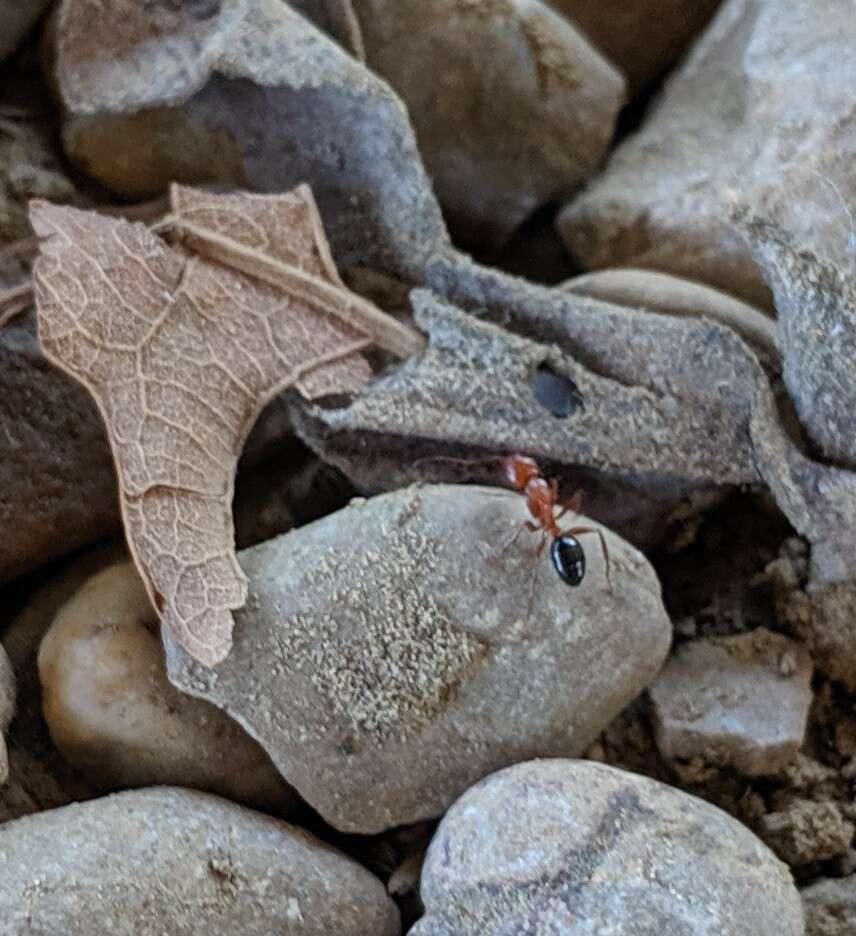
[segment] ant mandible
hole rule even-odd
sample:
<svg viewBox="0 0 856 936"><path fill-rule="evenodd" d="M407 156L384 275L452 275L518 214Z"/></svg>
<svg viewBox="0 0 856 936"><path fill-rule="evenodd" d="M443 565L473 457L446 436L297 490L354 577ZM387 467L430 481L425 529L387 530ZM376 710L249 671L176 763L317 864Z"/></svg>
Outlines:
<svg viewBox="0 0 856 936"><path fill-rule="evenodd" d="M525 496L527 507L534 521L527 521L524 526L532 532L542 531L542 539L536 552L537 556L543 551L548 538L552 538L550 552L552 563L562 580L571 586L579 586L583 580L586 569L585 553L577 537L584 534L596 534L599 538L606 565L606 577L609 582L609 554L603 534L599 529L586 527L573 527L561 532L556 521L569 511L578 512L582 504L582 491L577 490L567 503L558 505L558 483L555 479L549 482L544 477L536 461L532 457L516 454L503 459L502 465L506 481ZM555 515L556 506L562 506L559 514Z"/></svg>

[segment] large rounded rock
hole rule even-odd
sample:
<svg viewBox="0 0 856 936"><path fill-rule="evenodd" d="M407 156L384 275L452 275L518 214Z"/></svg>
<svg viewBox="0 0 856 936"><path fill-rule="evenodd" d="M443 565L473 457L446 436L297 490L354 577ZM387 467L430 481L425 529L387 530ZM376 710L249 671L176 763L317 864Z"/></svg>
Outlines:
<svg viewBox="0 0 856 936"><path fill-rule="evenodd" d="M128 561L101 570L62 607L41 644L38 659L45 717L53 739L62 754L98 788L108 790L159 784L172 784L204 789L259 808L283 813L294 805L295 797L277 773L262 749L230 717L210 704L178 692L167 680L156 618L138 574Z"/></svg>
<svg viewBox="0 0 856 936"><path fill-rule="evenodd" d="M409 488L352 505L317 522L240 554L240 562L251 583L247 606L236 614L235 644L229 657L213 671L197 665L176 644L168 643L169 674L176 685L226 709L262 743L283 775L334 827L366 834L439 814L472 783L499 767L540 755L576 755L656 676L668 649L671 631L654 572L641 554L607 530L611 583L597 535L583 535L589 568L581 587L571 589L558 577L547 554L533 555L539 538L522 528L528 515L522 497L499 489L439 485ZM571 515L568 526L589 521Z"/></svg>
<svg viewBox="0 0 856 936"><path fill-rule="evenodd" d="M0 827L0 936L36 933L82 936L108 932L117 936L209 936L214 933L248 936L324 936L333 932L339 936L398 936L398 913L379 882L363 868L301 830L205 794L170 787L129 792L20 819Z"/></svg>
<svg viewBox="0 0 856 936"><path fill-rule="evenodd" d="M431 844L423 870L421 890L427 913L411 932L411 936L505 936L521 933L543 936L804 936L800 898L787 870L751 832L717 808L663 784L610 767L583 761L549 760L521 764L495 774L469 790L445 816Z"/></svg>
<svg viewBox="0 0 856 936"><path fill-rule="evenodd" d="M602 175L559 218L560 231L572 252L588 267L633 265L694 277L760 305L769 305L769 294L761 268L734 218L736 205L744 206L765 223L776 222L797 251L808 250L835 263L852 276L853 207L856 190L852 159L856 140L852 90L856 81L856 17L850 0L728 0L672 78L638 132L621 144Z"/></svg>

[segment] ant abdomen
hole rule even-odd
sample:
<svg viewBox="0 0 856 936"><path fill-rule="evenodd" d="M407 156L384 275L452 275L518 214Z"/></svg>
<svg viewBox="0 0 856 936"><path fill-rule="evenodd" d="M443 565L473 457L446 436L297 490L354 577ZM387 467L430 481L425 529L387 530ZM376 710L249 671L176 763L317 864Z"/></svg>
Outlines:
<svg viewBox="0 0 856 936"><path fill-rule="evenodd" d="M584 578L586 567L585 553L580 543L574 535L566 533L553 538L550 551L554 567L563 581L572 586L579 586Z"/></svg>

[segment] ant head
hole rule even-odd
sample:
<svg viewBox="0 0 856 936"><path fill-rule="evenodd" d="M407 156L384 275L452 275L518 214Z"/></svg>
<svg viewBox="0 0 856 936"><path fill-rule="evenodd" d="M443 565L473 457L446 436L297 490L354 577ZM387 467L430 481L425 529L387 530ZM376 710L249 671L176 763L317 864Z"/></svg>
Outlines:
<svg viewBox="0 0 856 936"><path fill-rule="evenodd" d="M530 457L521 455L513 455L505 460L504 468L506 481L517 490L524 490L530 481L540 476L541 472L535 460Z"/></svg>
<svg viewBox="0 0 856 936"><path fill-rule="evenodd" d="M555 537L551 544L551 559L556 570L564 582L571 586L576 586L580 585L585 575L586 565L585 553L580 543L575 536L566 533Z"/></svg>

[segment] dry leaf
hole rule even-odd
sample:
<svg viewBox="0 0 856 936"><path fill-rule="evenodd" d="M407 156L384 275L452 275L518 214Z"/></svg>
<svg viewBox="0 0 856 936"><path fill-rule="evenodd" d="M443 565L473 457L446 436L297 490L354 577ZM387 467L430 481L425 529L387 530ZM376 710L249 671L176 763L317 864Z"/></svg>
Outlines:
<svg viewBox="0 0 856 936"><path fill-rule="evenodd" d="M231 646L232 614L246 600L246 581L235 558L231 507L235 469L244 440L265 403L287 386L295 385L305 397L361 389L371 374L359 351L372 342L379 312L347 292L335 271L310 191L304 187L282 196L214 195L176 188L173 193L174 223L189 241L228 262L233 256L276 277L276 286L228 266L169 246L142 225L43 202L31 204L32 223L43 244L34 271L40 338L45 355L86 385L101 407L117 466L125 527L132 551L163 622L193 657L209 667L224 659ZM392 333L408 333L415 348L422 341L416 332L393 322Z"/></svg>

